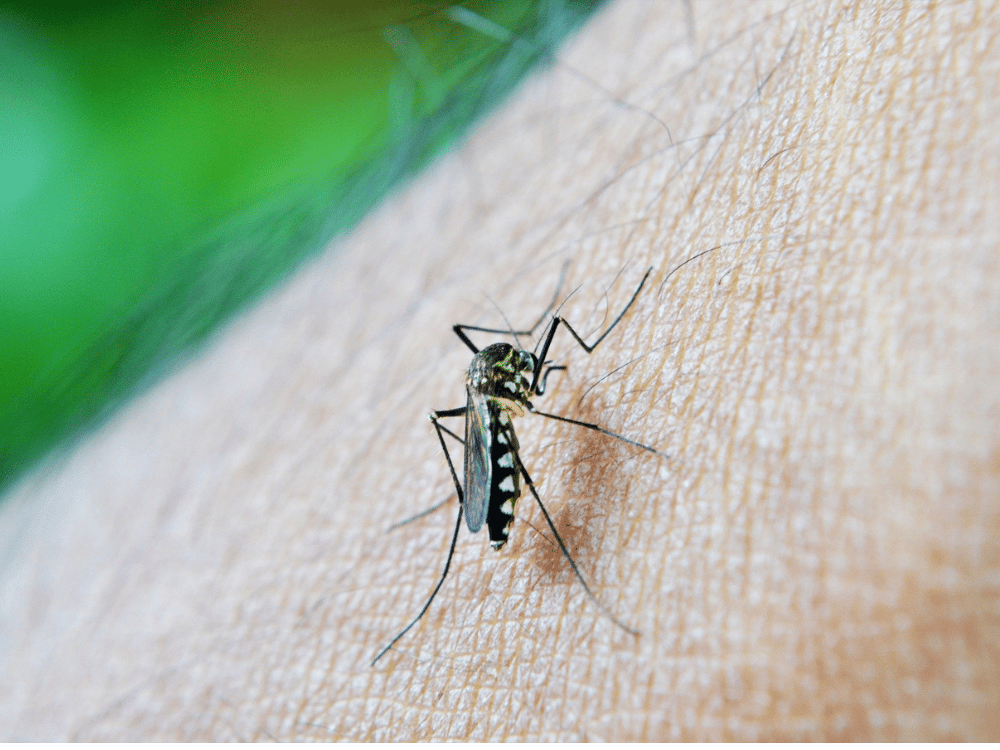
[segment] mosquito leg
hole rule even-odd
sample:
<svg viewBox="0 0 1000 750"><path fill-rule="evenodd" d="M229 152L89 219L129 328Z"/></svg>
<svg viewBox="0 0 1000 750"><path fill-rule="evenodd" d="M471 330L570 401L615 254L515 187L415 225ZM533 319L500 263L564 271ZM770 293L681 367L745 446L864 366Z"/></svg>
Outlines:
<svg viewBox="0 0 1000 750"><path fill-rule="evenodd" d="M455 435L449 430L440 425L437 425L437 420L441 418L446 418L464 416L466 412L466 406L443 410L435 410L429 417L432 422L441 429L455 437L461 441L462 439Z"/></svg>
<svg viewBox="0 0 1000 750"><path fill-rule="evenodd" d="M432 506L404 520L396 522L387 528L386 531L389 532L419 520L427 516L443 507L450 501L452 496L450 494L448 497Z"/></svg>
<svg viewBox="0 0 1000 750"><path fill-rule="evenodd" d="M439 424L435 425L442 431L446 433L464 446L465 440L449 429ZM448 416L464 416L465 412L465 407L461 407L461 414L449 415L445 414L442 412L436 412L435 417Z"/></svg>
<svg viewBox="0 0 1000 750"><path fill-rule="evenodd" d="M547 354L557 328L562 324L572 335L583 349L589 354L604 340L623 318L636 300L653 269L650 266L630 300L615 319L592 344L587 344L583 339L564 318L557 316L553 318L540 353L537 359L537 364L533 376L531 387L531 392L538 393L539 380L545 363Z"/></svg>
<svg viewBox="0 0 1000 750"><path fill-rule="evenodd" d="M421 519L441 508L449 502L452 496L450 494L448 497L432 506L406 519L397 522L388 527L385 531L389 532ZM443 431L463 445L465 441L451 430L439 424L439 429ZM439 411L434 414L439 417L443 415L447 416L446 412ZM460 409L464 416L465 406ZM448 410L451 411L460 411L458 410Z"/></svg>
<svg viewBox="0 0 1000 750"><path fill-rule="evenodd" d="M444 433L455 434L438 423L439 417L458 416L465 414L465 406L459 409L455 409L433 412L430 417L447 460L459 499L459 511L445 566L441 576L435 588L418 614L393 640L378 653L371 663L371 667L400 640L407 632L415 626L427 611L443 584L448 574L455 550L463 515L463 492L449 452L444 440Z"/></svg>
<svg viewBox="0 0 1000 750"><path fill-rule="evenodd" d="M430 419L436 431L441 446L446 458L453 480L459 500L460 505L464 505L464 495L461 483L458 478L453 462L444 440L443 432L458 440L464 444L465 441L439 422L440 418L464 416L468 408L464 406L446 410L437 410L431 413Z"/></svg>
<svg viewBox="0 0 1000 750"><path fill-rule="evenodd" d="M543 395L547 386L547 377L554 371L563 371L567 370L567 367L563 365L553 365L546 368L535 393L539 395Z"/></svg>
<svg viewBox="0 0 1000 750"><path fill-rule="evenodd" d="M386 653L411 629L416 625L426 612L443 584L448 574L455 550L458 534L461 527L463 509L460 505L455 527L445 566L441 576L435 588L419 613L392 641L381 650L371 662L371 666L375 665L379 660Z"/></svg>
<svg viewBox="0 0 1000 750"><path fill-rule="evenodd" d="M649 446L630 439L594 424L573 419L562 416L530 409L532 413L551 419L572 424L596 431L626 443L666 458L671 458L668 454L663 453Z"/></svg>
<svg viewBox="0 0 1000 750"><path fill-rule="evenodd" d="M568 550L556 528L540 497L534 484L518 456L518 463L523 477L538 505L564 556L569 563L574 573L591 600L613 623L626 632L637 637L641 634L638 631L626 625L614 616L597 598L590 588Z"/></svg>

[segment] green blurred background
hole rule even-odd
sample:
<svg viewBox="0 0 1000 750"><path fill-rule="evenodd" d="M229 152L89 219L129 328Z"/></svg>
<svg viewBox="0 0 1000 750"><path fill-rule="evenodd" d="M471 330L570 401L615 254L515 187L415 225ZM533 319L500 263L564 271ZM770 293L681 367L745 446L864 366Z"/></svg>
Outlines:
<svg viewBox="0 0 1000 750"><path fill-rule="evenodd" d="M355 222L392 188L456 141L473 121L500 103L533 64L551 61L554 47L593 10L598 0L426 3L379 0L340 2L234 2L0 3L0 494L38 459L97 423L125 399L157 378L230 316Z"/></svg>

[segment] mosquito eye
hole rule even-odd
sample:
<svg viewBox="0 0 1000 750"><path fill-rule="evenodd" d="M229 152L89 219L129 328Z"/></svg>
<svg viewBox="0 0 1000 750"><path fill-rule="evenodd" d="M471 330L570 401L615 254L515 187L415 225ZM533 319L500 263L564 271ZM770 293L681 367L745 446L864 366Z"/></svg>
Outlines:
<svg viewBox="0 0 1000 750"><path fill-rule="evenodd" d="M523 371L533 371L536 363L536 358L531 352L521 351L521 358L520 369Z"/></svg>

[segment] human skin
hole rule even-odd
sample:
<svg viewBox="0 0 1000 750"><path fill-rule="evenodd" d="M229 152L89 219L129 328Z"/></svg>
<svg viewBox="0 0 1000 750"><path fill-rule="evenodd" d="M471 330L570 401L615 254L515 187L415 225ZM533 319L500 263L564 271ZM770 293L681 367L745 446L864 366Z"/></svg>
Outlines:
<svg viewBox="0 0 1000 750"><path fill-rule="evenodd" d="M0 519L6 555L0 600L0 729L5 739L702 740L1000 740L1000 540L1000 208L1000 15L995 3L749 2L699 2L622 3L605 9L546 73L445 159L271 297L236 321L204 352L11 495ZM560 332L550 357L570 369L554 375L537 408L598 423L669 454L654 456L590 431L528 415L517 422L523 460L600 605L640 633L633 637L613 624L576 581L530 495L521 497L510 544L495 554L482 534L460 533L449 576L426 616L373 667L369 662L417 613L441 574L457 512L457 502L387 534L387 527L455 493L426 413L462 405L469 352L449 331L455 321L496 327L529 325L545 307L565 266L562 315L592 337L624 306L648 266L655 269L631 311L591 356Z"/></svg>

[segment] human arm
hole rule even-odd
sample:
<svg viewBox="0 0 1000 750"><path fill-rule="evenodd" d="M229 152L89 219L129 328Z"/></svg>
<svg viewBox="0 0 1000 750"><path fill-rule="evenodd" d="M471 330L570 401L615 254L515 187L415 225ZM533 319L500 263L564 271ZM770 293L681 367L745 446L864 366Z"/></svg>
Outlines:
<svg viewBox="0 0 1000 750"><path fill-rule="evenodd" d="M560 58L548 82L537 82L473 139L268 301L239 320L206 353L123 412L61 466L34 479L16 494L4 518L33 518L6 583L5 735L90 738L595 739L996 739L997 609L998 422L997 177L996 13L973 3L928 7L747 4L741 19L726 4L692 3L693 27L681 3L611 7ZM455 507L387 534L385 528L448 495L450 481L426 412L460 405L468 353L448 330L454 322L498 324L487 294L516 326L545 306L566 258L573 297L560 314L594 331L652 264L652 286L593 357L563 339L558 353L570 370L553 376L544 407L650 442L672 458L651 458L561 423L518 421L525 463L600 601L642 635L623 634L585 598L528 497L521 500L511 542L501 555L462 531L451 576L425 619L373 669L370 658L420 609L444 563ZM675 265L714 246L716 250L662 281Z"/></svg>

